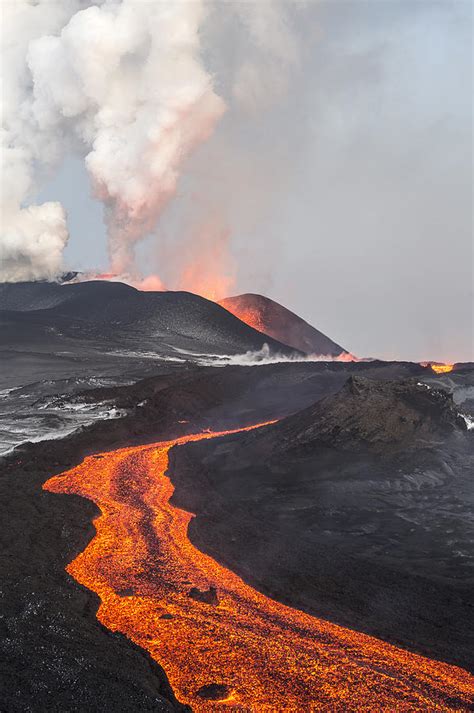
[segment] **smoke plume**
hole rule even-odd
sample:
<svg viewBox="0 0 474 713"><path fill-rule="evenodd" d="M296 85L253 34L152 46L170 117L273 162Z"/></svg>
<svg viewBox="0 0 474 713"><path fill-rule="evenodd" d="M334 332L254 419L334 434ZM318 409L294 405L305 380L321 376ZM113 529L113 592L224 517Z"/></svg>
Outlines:
<svg viewBox="0 0 474 713"><path fill-rule="evenodd" d="M134 243L153 229L160 211L175 191L181 165L193 148L208 137L226 108L222 99L214 92L212 78L202 64L199 31L206 10L203 2L181 3L136 2L128 0L98 4L68 3L70 13L64 12L64 1L43 0L35 5L22 1L7 7L9 27L4 33L25 32L20 48L15 41L4 40L8 67L16 59L16 84L11 87L5 124L4 172L12 189L3 196L2 236L3 268L7 280L51 275L61 267L61 252L67 240L66 218L59 204L24 207L40 177L37 173L55 165L67 150L83 154L96 196L105 203L112 270L122 272L131 266ZM34 24L41 14L49 17L49 24Z"/></svg>
<svg viewBox="0 0 474 713"><path fill-rule="evenodd" d="M83 157L95 196L103 202L108 234L111 271L120 274L134 272L134 246L154 230L161 211L175 194L182 167L194 148L209 138L226 110L226 101L216 92L213 76L205 66L202 30L211 13L217 20L226 11L247 27L254 52L248 52L236 69L233 96L238 103L255 105L255 94L262 98L271 94L269 86L258 86L258 54L267 56L266 85L272 84L272 72L281 86L285 62L294 63L295 49L279 13L280 3L220 5L197 0L190 2L137 2L133 0L18 0L3 7L3 64L7 72L2 153L7 187L2 194L1 253L1 280L19 280L55 276L62 268L62 251L68 239L66 216L59 202L34 205L35 192L68 153ZM265 22L272 27L272 42L265 38Z"/></svg>

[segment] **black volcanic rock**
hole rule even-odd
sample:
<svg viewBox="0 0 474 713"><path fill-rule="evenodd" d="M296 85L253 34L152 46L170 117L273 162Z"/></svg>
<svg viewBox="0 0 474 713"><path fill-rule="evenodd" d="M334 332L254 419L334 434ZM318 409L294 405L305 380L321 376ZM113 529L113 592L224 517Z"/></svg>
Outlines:
<svg viewBox="0 0 474 713"><path fill-rule="evenodd" d="M196 587L192 587L188 593L189 597L196 601L204 603L215 606L219 605L219 600L217 595L217 591L214 586L210 586L208 590L202 590Z"/></svg>
<svg viewBox="0 0 474 713"><path fill-rule="evenodd" d="M116 342L131 342L139 347L141 340L157 346L163 343L170 345L181 339L188 348L208 351L214 349L230 354L261 350L266 342L272 352L291 354L295 351L245 324L216 303L187 292L143 292L120 282L91 281L74 284L63 284L43 282L15 283L0 283L0 317L13 335L15 322L20 332L43 328L46 335L55 330L75 338L100 339L108 338Z"/></svg>
<svg viewBox="0 0 474 713"><path fill-rule="evenodd" d="M211 427L232 428L284 417L338 391L346 381L350 373L369 374L372 379L385 381L398 375L405 377L423 372L423 368L416 365L404 364L324 362L284 362L256 367L231 365L220 368L186 365L162 375L151 377L123 387L103 387L82 392L74 397L66 395L65 400L78 404L107 403L116 408L127 411L127 415L116 423L116 429L134 434L149 433L151 428L158 430L171 421L182 430L188 428L191 422L197 430Z"/></svg>
<svg viewBox="0 0 474 713"><path fill-rule="evenodd" d="M203 699L208 700L213 700L217 701L222 700L228 697L230 692L228 687L223 684L212 683L203 686L196 691L196 695Z"/></svg>
<svg viewBox="0 0 474 713"><path fill-rule="evenodd" d="M457 430L466 431L465 420L459 415L449 394L442 390L430 388L424 384L407 381L373 381L360 376L351 376L341 390L336 394L328 396L302 412L285 420L279 427L281 448L289 446L293 448L308 447L311 443L327 445L348 450L355 450L366 447L382 452L395 448L425 448L430 440Z"/></svg>
<svg viewBox="0 0 474 713"><path fill-rule="evenodd" d="M294 313L273 300L258 294L247 293L223 299L218 303L233 314L262 332L281 342L310 355L339 356L347 351Z"/></svg>

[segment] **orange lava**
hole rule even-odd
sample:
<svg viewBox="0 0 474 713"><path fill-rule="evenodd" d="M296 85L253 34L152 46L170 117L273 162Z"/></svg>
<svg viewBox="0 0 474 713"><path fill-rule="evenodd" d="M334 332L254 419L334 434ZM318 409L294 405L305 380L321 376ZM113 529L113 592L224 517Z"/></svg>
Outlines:
<svg viewBox="0 0 474 713"><path fill-rule="evenodd" d="M338 355L333 358L334 361L347 362L357 362L361 361L361 359L353 354L349 352L342 352L342 353Z"/></svg>
<svg viewBox="0 0 474 713"><path fill-rule="evenodd" d="M106 281L111 280L118 280L120 276L115 273L110 272L108 273L93 274L89 276L87 276L87 279L98 280L102 280Z"/></svg>
<svg viewBox="0 0 474 713"><path fill-rule="evenodd" d="M238 576L195 548L187 538L188 526L193 515L169 504L174 489L166 474L169 448L179 444L235 433L230 431L219 433L199 433L170 441L120 449L85 458L80 465L50 480L43 486L50 492L79 494L94 501L102 511L95 521L96 534L90 544L66 569L76 580L98 594L101 601L97 616L108 629L122 632L147 651L162 665L178 698L191 705L195 711L396 711L467 711L472 700L474 680L465 670L403 651L377 639L334 625L273 601L246 585ZM228 686L225 700L207 701L195 694L200 687L213 683ZM218 605L197 601L188 595L192 586L206 591L211 586L217 587Z"/></svg>
<svg viewBox="0 0 474 713"><path fill-rule="evenodd" d="M239 319L256 330L265 334L265 325L260 312L258 309L246 308L242 308L235 304L225 304L225 309L230 312Z"/></svg>
<svg viewBox="0 0 474 713"><path fill-rule="evenodd" d="M435 373L440 374L452 372L454 364L431 364L431 368Z"/></svg>

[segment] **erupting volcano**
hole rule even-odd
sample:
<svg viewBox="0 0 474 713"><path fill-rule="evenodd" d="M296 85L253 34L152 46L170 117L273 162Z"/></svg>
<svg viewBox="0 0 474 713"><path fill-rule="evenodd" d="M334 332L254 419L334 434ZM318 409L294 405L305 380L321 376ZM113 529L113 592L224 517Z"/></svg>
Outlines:
<svg viewBox="0 0 474 713"><path fill-rule="evenodd" d="M80 583L96 592L102 601L97 616L110 630L123 632L162 664L178 697L199 712L223 709L256 711L351 710L356 700L357 710L468 710L473 681L466 671L403 651L376 639L330 624L278 603L255 591L230 571L196 549L188 540L187 531L192 515L171 505L173 487L166 476L169 449L188 442L220 437L265 426L261 424L231 431L198 433L170 441L122 449L87 457L80 465L48 481L44 488L52 492L77 494L90 499L100 507L101 515L95 520L96 534L89 546L67 568Z"/></svg>
<svg viewBox="0 0 474 713"><path fill-rule="evenodd" d="M297 315L273 300L258 294L243 294L234 297L230 297L220 300L219 304L243 321L255 329L309 355L324 355L330 357L354 359L347 351L302 319Z"/></svg>
<svg viewBox="0 0 474 713"><path fill-rule="evenodd" d="M0 611L0 713L220 713L375 713L474 710L473 536L474 532L474 364L472 360L470 154L472 109L468 81L472 40L467 3L385 3L340 3L330 2L182 0L3 0L3 190L0 235Z"/></svg>

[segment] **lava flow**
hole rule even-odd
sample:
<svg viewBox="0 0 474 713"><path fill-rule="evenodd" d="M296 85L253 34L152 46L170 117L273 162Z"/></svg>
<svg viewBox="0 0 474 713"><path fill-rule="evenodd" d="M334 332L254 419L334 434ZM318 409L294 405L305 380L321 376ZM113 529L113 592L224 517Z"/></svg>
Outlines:
<svg viewBox="0 0 474 713"><path fill-rule="evenodd" d="M175 445L232 434L238 431L193 434L170 441L120 449L85 458L80 465L48 481L44 487L51 492L78 494L94 501L102 511L95 521L96 535L84 551L66 569L79 582L98 594L101 601L97 617L110 630L123 632L162 665L178 698L191 705L195 711L231 710L236 711L370 711L469 710L472 701L473 679L465 670L404 651L379 640L312 617L270 599L249 587L238 576L195 548L186 536L192 515L169 504L174 489L166 474L169 450Z"/></svg>
<svg viewBox="0 0 474 713"><path fill-rule="evenodd" d="M439 374L448 373L452 371L453 369L453 365L451 364L431 364L431 368L435 373Z"/></svg>

